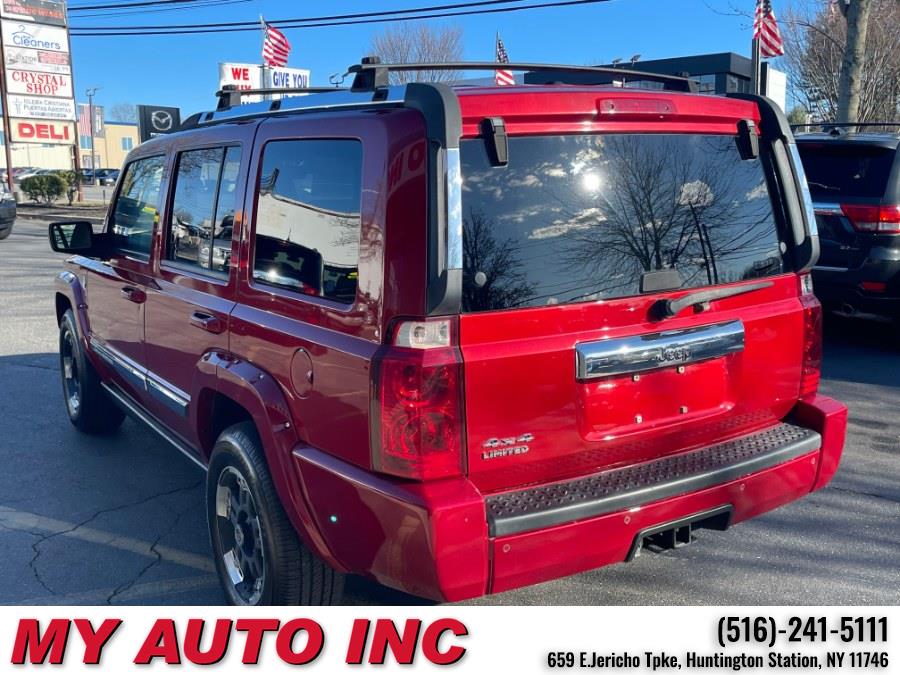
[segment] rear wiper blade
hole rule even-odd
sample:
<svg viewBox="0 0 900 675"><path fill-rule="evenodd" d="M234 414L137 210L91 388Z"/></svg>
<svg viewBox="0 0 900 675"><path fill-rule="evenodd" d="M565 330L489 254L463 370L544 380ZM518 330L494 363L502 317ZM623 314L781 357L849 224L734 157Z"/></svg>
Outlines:
<svg viewBox="0 0 900 675"><path fill-rule="evenodd" d="M736 287L726 287L690 293L675 300L667 299L662 299L654 303L651 312L658 319L672 318L686 308L697 305L703 305L711 301L735 296L774 286L773 281L764 281Z"/></svg>

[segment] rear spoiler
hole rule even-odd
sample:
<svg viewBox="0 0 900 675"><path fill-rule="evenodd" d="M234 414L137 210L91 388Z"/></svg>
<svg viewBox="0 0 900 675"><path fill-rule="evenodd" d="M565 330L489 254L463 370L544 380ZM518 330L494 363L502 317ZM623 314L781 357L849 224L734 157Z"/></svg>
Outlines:
<svg viewBox="0 0 900 675"><path fill-rule="evenodd" d="M758 95L738 93L731 93L726 97L754 102L757 106L761 116L761 137L770 142L776 167L781 177L787 213L794 242L793 253L795 268L801 272L809 271L819 259L819 243L816 222L812 202L806 182L805 173L789 122L780 107L769 98Z"/></svg>

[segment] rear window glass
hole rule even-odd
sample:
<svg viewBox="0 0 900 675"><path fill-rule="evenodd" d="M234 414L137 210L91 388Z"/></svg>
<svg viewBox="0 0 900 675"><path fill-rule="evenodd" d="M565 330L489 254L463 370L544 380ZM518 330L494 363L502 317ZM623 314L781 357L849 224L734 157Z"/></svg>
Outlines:
<svg viewBox="0 0 900 675"><path fill-rule="evenodd" d="M676 269L683 289L774 275L784 271L783 252L761 159L741 160L734 136L661 135L591 135L510 137L508 167L491 167L482 139L462 142L464 251L464 310L469 312L541 306L639 295L644 273Z"/></svg>
<svg viewBox="0 0 900 675"><path fill-rule="evenodd" d="M862 145L856 146L832 144L828 145L822 144L798 143L798 147L804 167L810 191L815 199L839 199L845 197L880 198L884 195L896 150Z"/></svg>

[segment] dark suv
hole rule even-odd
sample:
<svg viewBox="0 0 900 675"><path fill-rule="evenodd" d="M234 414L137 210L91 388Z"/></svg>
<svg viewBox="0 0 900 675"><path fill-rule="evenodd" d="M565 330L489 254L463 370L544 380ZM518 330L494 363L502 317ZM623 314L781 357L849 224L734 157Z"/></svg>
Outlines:
<svg viewBox="0 0 900 675"><path fill-rule="evenodd" d="M155 138L129 153L102 233L79 221L50 226L52 248L75 253L59 276L56 294L63 390L70 421L83 432L111 432L128 412L207 471L207 512L215 562L228 599L236 604L336 602L344 573L361 574L397 589L438 600L457 600L510 589L633 558L647 541L663 548L689 544L696 528L726 528L825 486L837 469L846 426L846 407L819 394L821 312L808 279L819 250L799 160L787 120L765 98L698 96L683 78L641 74L653 89L562 84L561 74L592 69L509 64L507 68L549 74L551 82L501 88L418 83L388 87L391 70L423 68L366 61L353 67L353 88L240 105L241 92L222 91L219 109L192 117L180 133ZM448 69L494 69L496 64L445 64Z"/></svg>
<svg viewBox="0 0 900 675"><path fill-rule="evenodd" d="M827 308L846 315L872 315L892 319L900 327L900 150L900 124L829 125L828 130L799 133L796 140L805 168L817 218L821 253L813 274L816 294Z"/></svg>

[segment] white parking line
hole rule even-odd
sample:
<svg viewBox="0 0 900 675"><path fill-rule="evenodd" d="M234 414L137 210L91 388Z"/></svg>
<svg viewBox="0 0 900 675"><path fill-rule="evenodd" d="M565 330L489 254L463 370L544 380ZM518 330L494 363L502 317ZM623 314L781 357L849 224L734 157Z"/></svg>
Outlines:
<svg viewBox="0 0 900 675"><path fill-rule="evenodd" d="M77 539L88 542L107 546L153 559L159 555L163 561L212 574L215 570L213 561L207 556L190 553L162 545L153 547L152 543L88 527L79 527L77 523L72 523L6 507L0 505L0 526L7 529L33 533L40 532Z"/></svg>

